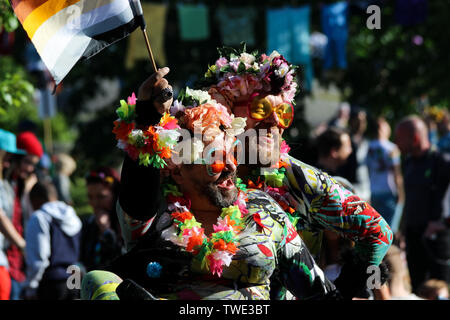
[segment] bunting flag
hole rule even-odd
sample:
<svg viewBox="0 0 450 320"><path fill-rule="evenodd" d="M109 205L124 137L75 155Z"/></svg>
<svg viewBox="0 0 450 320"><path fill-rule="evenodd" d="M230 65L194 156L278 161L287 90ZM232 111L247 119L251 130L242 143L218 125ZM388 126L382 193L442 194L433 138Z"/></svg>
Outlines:
<svg viewBox="0 0 450 320"><path fill-rule="evenodd" d="M227 7L224 5L216 9L215 18L218 23L220 30L223 45L228 46L238 46L242 41L246 42L248 47L252 47L256 44L254 27L256 19L258 18L258 10L254 7Z"/></svg>
<svg viewBox="0 0 450 320"><path fill-rule="evenodd" d="M167 66L167 60L164 48L164 36L166 24L168 7L166 4L152 3L142 3L142 7L145 21L152 21L150 28L147 30L151 43L152 51L157 64L160 66ZM126 59L126 68L129 69L133 68L138 60L148 60L149 58L148 52L145 41L143 41L141 32L135 31L128 37L128 45Z"/></svg>
<svg viewBox="0 0 450 320"><path fill-rule="evenodd" d="M113 43L127 36L138 27L135 10L131 0L11 0L12 8L32 42L45 65L51 74L56 84L59 84L79 60L89 58Z"/></svg>
<svg viewBox="0 0 450 320"><path fill-rule="evenodd" d="M292 63L301 65L301 73L303 77L302 88L308 91L312 90L313 69L310 46L310 14L311 10L309 5L298 7L289 7L278 9L269 9L266 14L267 44L267 53L276 50L283 55L286 59Z"/></svg>
<svg viewBox="0 0 450 320"><path fill-rule="evenodd" d="M324 61L324 69L331 69L334 65L341 69L347 68L346 49L348 34L348 2L344 1L332 4L323 6L321 12L321 21L323 32L327 36L328 40L325 50Z"/></svg>
<svg viewBox="0 0 450 320"><path fill-rule="evenodd" d="M209 7L203 4L194 5L186 4L178 4L177 7L179 26L180 34L180 38L185 41L195 41L204 40L208 39L210 34L209 23Z"/></svg>

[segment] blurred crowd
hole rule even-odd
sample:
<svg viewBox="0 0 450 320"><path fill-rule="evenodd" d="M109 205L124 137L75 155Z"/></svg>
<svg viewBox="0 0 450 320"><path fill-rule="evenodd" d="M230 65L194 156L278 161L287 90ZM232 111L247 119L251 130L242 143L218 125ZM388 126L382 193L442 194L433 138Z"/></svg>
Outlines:
<svg viewBox="0 0 450 320"><path fill-rule="evenodd" d="M335 118L316 127L311 133L311 142L315 151L315 162L311 164L332 176L339 182L368 202L380 213L390 226L394 234L394 242L384 259L390 274L386 285L367 292L361 299L448 299L450 278L450 186L450 131L449 112L445 109L427 109L423 114L407 116L394 124L383 117L372 117L367 111L342 103ZM47 155L33 128L24 126L14 133L0 129L0 300L41 299L79 299L79 289L67 285L71 273L67 271L69 266L76 266L81 278L86 272L100 268L125 252L124 245L115 209L120 185L120 169L104 167L94 168L85 175L87 198L93 214L81 217L76 211L71 195L71 176L78 165L70 154ZM325 232L319 263L330 280L336 279L340 271L341 255L353 244L331 232Z"/></svg>

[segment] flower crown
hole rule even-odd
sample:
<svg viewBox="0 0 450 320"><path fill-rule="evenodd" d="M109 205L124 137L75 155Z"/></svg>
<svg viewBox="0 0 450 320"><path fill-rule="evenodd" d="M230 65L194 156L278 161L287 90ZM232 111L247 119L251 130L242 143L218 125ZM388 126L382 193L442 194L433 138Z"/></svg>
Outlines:
<svg viewBox="0 0 450 320"><path fill-rule="evenodd" d="M113 184L116 180L116 178L105 173L100 171L100 172L95 171L91 171L86 175L86 179L98 179L109 184Z"/></svg>
<svg viewBox="0 0 450 320"><path fill-rule="evenodd" d="M252 94L255 92L264 92L270 94L277 95L282 94L284 100L295 104L294 98L297 91L297 83L295 74L297 67L291 64L278 52L274 51L268 56L264 54L259 55L256 51L251 53L246 53L246 44L242 42L242 46L240 50L228 47L218 48L220 58L216 60L215 64L208 67L208 69L200 83L201 86L211 88L210 93L212 93L216 90L225 97L228 102L234 102L238 97Z"/></svg>

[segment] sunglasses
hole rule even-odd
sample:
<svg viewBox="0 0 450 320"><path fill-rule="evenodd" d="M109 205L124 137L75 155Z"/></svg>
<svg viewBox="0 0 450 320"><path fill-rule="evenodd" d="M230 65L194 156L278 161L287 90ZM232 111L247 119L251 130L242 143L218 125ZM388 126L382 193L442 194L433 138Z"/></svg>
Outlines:
<svg viewBox="0 0 450 320"><path fill-rule="evenodd" d="M289 127L292 123L294 118L294 109L292 104L288 102L283 102L279 104L274 106L270 100L265 96L255 95L252 101L248 105L248 116L252 119L256 121L261 121L266 119L271 116L274 112L277 116L278 120L277 126L285 129Z"/></svg>

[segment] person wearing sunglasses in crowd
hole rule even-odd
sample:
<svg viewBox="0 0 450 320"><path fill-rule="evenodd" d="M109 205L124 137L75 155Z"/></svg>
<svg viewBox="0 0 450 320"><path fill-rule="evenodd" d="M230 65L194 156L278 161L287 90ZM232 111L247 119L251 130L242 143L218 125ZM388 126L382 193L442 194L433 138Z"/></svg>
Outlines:
<svg viewBox="0 0 450 320"><path fill-rule="evenodd" d="M282 138L283 132L293 123L295 95L297 91L295 72L296 67L290 64L275 50L270 56L245 53L245 48L240 51L233 49L219 49L220 58L208 69L199 85L200 91L186 89L172 105L173 99L170 93L172 88L165 77L170 70L166 68L160 69L146 80L139 89L136 105L137 122L144 124L156 123L164 112L175 114L189 104L189 92L200 99L218 101L237 117L247 117L245 131L253 130L257 140L247 139L241 140L241 154L245 155L243 162L239 162L238 176L246 186L263 190L272 196L289 216L312 253L319 253L322 230L330 230L354 242L354 250L346 257L340 274L335 283L344 297L350 299L366 288L370 273L368 267L372 265L379 266L393 239L392 231L380 214L365 201L345 188L326 173L288 155L289 148ZM144 166L127 155L122 170L120 204L125 211L133 215L133 219L141 222L143 233L151 213L163 202L157 191L162 187L158 181L159 171L151 166ZM287 291L273 282L272 299L285 299ZM143 181L154 181L149 188L142 188ZM130 238L130 246L137 240ZM381 274L385 276L385 270L381 267Z"/></svg>

